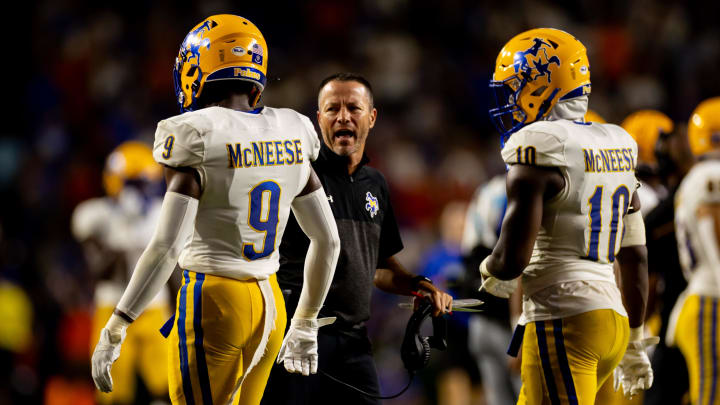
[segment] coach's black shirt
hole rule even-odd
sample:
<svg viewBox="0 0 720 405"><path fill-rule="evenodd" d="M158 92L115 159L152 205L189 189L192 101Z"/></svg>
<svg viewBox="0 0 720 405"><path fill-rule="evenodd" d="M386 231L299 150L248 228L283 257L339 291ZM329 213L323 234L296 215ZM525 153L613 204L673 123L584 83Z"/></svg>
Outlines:
<svg viewBox="0 0 720 405"><path fill-rule="evenodd" d="M399 252L403 247L390 200L388 187L384 176L377 170L366 165L369 160L365 155L353 175L347 174L348 158L339 156L323 144L318 159L312 164L322 184L335 217L341 243L341 251L332 283L320 316L337 316L339 327L354 325L370 318L370 302L375 271L381 261ZM291 290L292 297L288 300L289 306L297 302L303 281L304 262L309 244L309 240L302 231L291 212L280 246L280 268L278 272L278 281L282 290ZM295 309L288 307L288 317Z"/></svg>

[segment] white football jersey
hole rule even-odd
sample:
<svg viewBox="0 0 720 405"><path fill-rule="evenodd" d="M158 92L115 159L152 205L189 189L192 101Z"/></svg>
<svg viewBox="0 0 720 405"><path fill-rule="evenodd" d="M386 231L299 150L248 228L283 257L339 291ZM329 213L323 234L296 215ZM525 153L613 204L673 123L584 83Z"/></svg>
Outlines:
<svg viewBox="0 0 720 405"><path fill-rule="evenodd" d="M250 278L263 279L276 272L279 265L278 248L288 219L292 201L306 185L311 171L310 162L316 158L320 148L320 141L309 119L290 109L278 109L265 107L258 113L242 112L220 107L211 107L179 115L160 122L157 129L153 154L158 163L173 167L192 167L199 173L202 191L193 234L180 255L178 262L182 268L198 272L243 280Z"/></svg>
<svg viewBox="0 0 720 405"><path fill-rule="evenodd" d="M554 285L563 294L577 295L571 290L586 291L573 302L567 299L556 307L547 291L537 295L548 295L548 302L524 302L524 316L539 320L536 316L547 318L563 317L595 309L610 308L625 316L625 312L615 281L613 263L620 246L623 233L623 217L628 211L632 196L637 187L635 168L637 160L637 145L629 134L616 125L556 120L536 122L525 127L510 137L502 152L503 160L509 165L519 163L558 168L565 180L565 187L558 195L545 203L541 227L538 233L531 259L522 276L525 297Z"/></svg>
<svg viewBox="0 0 720 405"><path fill-rule="evenodd" d="M698 294L715 297L720 297L720 283L717 278L720 273L720 269L712 267L710 257L718 254L718 247L700 243L702 237L699 228L698 208L704 204L720 204L720 161L714 160L708 160L696 164L684 178L675 195L675 224L680 260L684 274L689 283L687 291L692 294ZM707 251L712 247L715 251Z"/></svg>
<svg viewBox="0 0 720 405"><path fill-rule="evenodd" d="M107 248L116 252L123 252L127 266L124 274L114 274L111 280L102 280L97 283L95 293L95 301L97 305L116 306L139 258L152 237L158 220L162 202L160 198L153 198L145 208L141 207L142 203L139 198L131 188L124 188L116 199L108 197L94 198L80 203L75 209L72 216L71 227L74 237L81 242L93 237ZM168 305L168 292L164 289L156 295L151 305ZM102 257L97 259L102 262Z"/></svg>

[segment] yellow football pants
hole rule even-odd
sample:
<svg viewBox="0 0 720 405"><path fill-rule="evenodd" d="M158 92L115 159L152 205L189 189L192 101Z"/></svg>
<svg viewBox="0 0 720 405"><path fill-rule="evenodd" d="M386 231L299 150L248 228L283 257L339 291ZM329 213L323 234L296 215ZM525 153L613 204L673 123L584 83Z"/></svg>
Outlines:
<svg viewBox="0 0 720 405"><path fill-rule="evenodd" d="M183 284L178 292L177 307L174 326L169 337L169 371L170 397L173 404L228 404L234 398L233 404L259 404L262 397L269 374L282 342L286 323L286 315L283 297L274 275L270 278L277 314L274 328L270 335L264 355L260 361L245 378L237 394L235 390L237 383L246 373L253 355L261 342L265 315L264 300L257 280L242 281L184 270Z"/></svg>
<svg viewBox="0 0 720 405"><path fill-rule="evenodd" d="M168 382L167 361L167 342L158 329L165 321L169 315L170 310L169 306L149 308L131 324L127 331L127 335L121 349L121 356L112 364L111 374L113 381L113 391L109 393L103 393L96 389L96 398L99 404L130 404L135 403L136 382L136 374L140 375L151 396L162 399L167 397ZM96 343L99 339L100 333L115 308L109 305L96 308L93 321L93 333L91 342Z"/></svg>
<svg viewBox="0 0 720 405"><path fill-rule="evenodd" d="M614 391L614 383L613 376L612 373L609 377L598 391L595 403L599 405L642 405L644 400L644 391L634 396L630 399L624 396L623 388L619 387L618 391Z"/></svg>
<svg viewBox="0 0 720 405"><path fill-rule="evenodd" d="M690 387L690 395L691 403L700 405L713 404L720 404L720 393L718 393L718 383L720 379L720 374L718 368L718 361L720 354L718 347L718 298L695 295L690 295L686 299L677 322L675 340L685 359L688 368Z"/></svg>
<svg viewBox="0 0 720 405"><path fill-rule="evenodd" d="M614 310L605 309L592 311L562 319L532 322L526 325L522 347L522 386L518 402L522 405L558 405L563 404L581 405L594 404L597 391L610 375L623 356L629 339L629 327L627 318L617 314Z"/></svg>

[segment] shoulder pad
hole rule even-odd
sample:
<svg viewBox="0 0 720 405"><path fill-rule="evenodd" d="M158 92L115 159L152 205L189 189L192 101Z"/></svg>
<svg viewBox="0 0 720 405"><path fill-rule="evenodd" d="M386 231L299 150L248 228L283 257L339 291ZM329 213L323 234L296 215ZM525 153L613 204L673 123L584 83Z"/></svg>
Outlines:
<svg viewBox="0 0 720 405"><path fill-rule="evenodd" d="M159 163L173 167L196 167L202 163L204 156L204 143L201 135L209 129L209 122L203 115L199 114L202 110L195 112L191 112L176 116L159 122L156 132L153 150L153 157Z"/></svg>
<svg viewBox="0 0 720 405"><path fill-rule="evenodd" d="M312 123L308 117L304 115L298 113L299 116L305 127L306 131L309 150L305 152L311 161L315 161L318 157L321 145L319 137Z"/></svg>
<svg viewBox="0 0 720 405"><path fill-rule="evenodd" d="M502 156L505 163L509 165L518 164L527 164L540 166L559 167L568 166L565 156L564 129L557 126L559 131L548 132L551 130L555 130L554 126L542 125L531 125L519 131L511 136L502 151Z"/></svg>

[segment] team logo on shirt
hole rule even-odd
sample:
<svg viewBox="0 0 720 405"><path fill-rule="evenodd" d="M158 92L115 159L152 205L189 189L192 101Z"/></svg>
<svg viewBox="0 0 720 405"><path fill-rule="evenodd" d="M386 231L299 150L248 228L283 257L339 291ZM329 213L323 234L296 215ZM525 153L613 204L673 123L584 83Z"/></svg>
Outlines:
<svg viewBox="0 0 720 405"><path fill-rule="evenodd" d="M366 202L365 208L370 214L371 218L373 218L377 214L379 210L379 206L378 199L374 196L368 191L366 194L366 198L367 204Z"/></svg>

